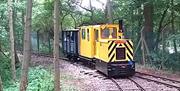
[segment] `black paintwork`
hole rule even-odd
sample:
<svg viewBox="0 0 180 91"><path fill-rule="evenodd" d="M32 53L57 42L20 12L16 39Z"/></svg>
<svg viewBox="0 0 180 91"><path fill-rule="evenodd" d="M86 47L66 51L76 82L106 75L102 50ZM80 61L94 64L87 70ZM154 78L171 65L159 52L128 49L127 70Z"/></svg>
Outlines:
<svg viewBox="0 0 180 91"><path fill-rule="evenodd" d="M78 52L78 41L79 43L78 38L78 31L62 31L62 39L63 37L62 43L63 53L64 53L66 57L70 58L74 58L78 57L79 53Z"/></svg>
<svg viewBox="0 0 180 91"><path fill-rule="evenodd" d="M107 63L98 59L96 59L95 68L106 75L110 77L114 77L127 76L131 76L135 74L135 64L133 60L132 63L134 64L129 64L128 61L111 62Z"/></svg>

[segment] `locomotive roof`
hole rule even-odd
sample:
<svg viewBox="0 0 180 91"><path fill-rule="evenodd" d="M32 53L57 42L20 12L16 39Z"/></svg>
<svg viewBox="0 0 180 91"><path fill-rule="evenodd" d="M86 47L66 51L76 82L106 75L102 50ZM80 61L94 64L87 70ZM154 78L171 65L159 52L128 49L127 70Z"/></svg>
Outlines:
<svg viewBox="0 0 180 91"><path fill-rule="evenodd" d="M64 29L66 30L62 30L65 31L79 31L79 29Z"/></svg>
<svg viewBox="0 0 180 91"><path fill-rule="evenodd" d="M97 27L104 26L108 25L115 26L119 24L100 24L98 25L89 25L79 26L82 27L90 27L88 26Z"/></svg>
<svg viewBox="0 0 180 91"><path fill-rule="evenodd" d="M66 29L62 31L79 31L80 28L92 27L96 27L107 26L117 26L119 24L101 24L97 25L87 25L81 26L76 29Z"/></svg>

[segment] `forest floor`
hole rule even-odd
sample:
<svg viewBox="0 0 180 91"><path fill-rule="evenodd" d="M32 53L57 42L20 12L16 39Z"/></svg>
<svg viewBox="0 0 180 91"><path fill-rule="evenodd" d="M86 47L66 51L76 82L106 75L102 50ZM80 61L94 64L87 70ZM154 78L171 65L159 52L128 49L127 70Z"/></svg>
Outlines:
<svg viewBox="0 0 180 91"><path fill-rule="evenodd" d="M97 76L89 75L85 75L84 72L94 72L95 70L89 68L78 64L74 64L66 61L60 60L59 59L60 63L59 68L60 68L61 82L62 91L105 91L110 88L106 85L112 82L110 82L105 81L104 83L104 78L100 78ZM178 80L180 81L180 76L177 72L177 74L172 74L172 73L160 70L156 70L151 68L148 68L143 66L137 65L136 68L137 68L136 70L141 72L150 73L156 75L165 77L173 79ZM31 62L30 61L31 67L37 66L41 66L40 65L47 69L51 69L53 72L53 58L48 57L44 57L40 56L32 55ZM21 54L20 59L22 59L22 55Z"/></svg>

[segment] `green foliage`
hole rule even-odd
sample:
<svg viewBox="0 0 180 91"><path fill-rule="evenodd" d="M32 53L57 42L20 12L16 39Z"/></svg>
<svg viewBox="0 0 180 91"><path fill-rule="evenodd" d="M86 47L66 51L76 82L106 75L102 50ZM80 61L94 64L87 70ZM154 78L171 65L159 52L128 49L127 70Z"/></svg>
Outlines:
<svg viewBox="0 0 180 91"><path fill-rule="evenodd" d="M149 55L151 60L149 62L148 60L146 64L150 64L149 65L158 69L162 69L170 71L180 71L180 63L179 58L180 60L180 54L178 53L179 54L172 53L174 54L168 54L170 53L159 51L161 52L155 53L151 53L151 55Z"/></svg>
<svg viewBox="0 0 180 91"><path fill-rule="evenodd" d="M0 74L3 82L6 83L11 79L11 75L10 66L10 59L5 57L5 56L0 53Z"/></svg>
<svg viewBox="0 0 180 91"><path fill-rule="evenodd" d="M53 76L49 71L45 69L40 66L38 67L30 68L28 76L29 77L28 80L28 84L27 91L53 91L54 86L53 81ZM7 91L13 91L11 90L15 91L19 91L19 85L20 85L19 81L17 82L13 84L14 83L5 84L5 86L4 90ZM17 74L20 74L20 70L19 72L20 68L17 72L19 73Z"/></svg>
<svg viewBox="0 0 180 91"><path fill-rule="evenodd" d="M46 54L51 53L52 53L52 49L53 51L52 46L49 50L49 46L44 44L40 44L40 51L39 49L40 53L48 53Z"/></svg>
<svg viewBox="0 0 180 91"><path fill-rule="evenodd" d="M9 40L8 42L9 38L7 28L8 24L7 26L7 3L3 2L4 3L0 3L0 51L1 49L0 56L0 74L2 78L2 81L5 83L7 83L11 78L10 61L9 54Z"/></svg>
<svg viewBox="0 0 180 91"><path fill-rule="evenodd" d="M169 56L167 55L169 54L161 51L157 53L151 53L151 55L149 55L151 59L151 60L146 63L152 65L150 66L155 66L156 68L161 69L163 68L164 64L167 60ZM165 68L165 67L164 66L164 68Z"/></svg>
<svg viewBox="0 0 180 91"><path fill-rule="evenodd" d="M75 23L71 15L68 15L64 17L64 21L61 22L63 22L62 26L65 28L75 28Z"/></svg>
<svg viewBox="0 0 180 91"><path fill-rule="evenodd" d="M29 69L28 78L28 84L27 91L54 91L54 81L53 77L54 79L53 73L51 73L51 70L48 70L42 67L43 66L40 66L36 67L32 67ZM10 80L4 84L4 91L19 91L20 80L19 82L20 77L21 69L19 69L17 70L17 74L18 80L14 83L13 84ZM73 80L73 77L70 75L63 75L61 78L62 83L61 87L62 91L77 91L75 86L63 84L68 80Z"/></svg>
<svg viewBox="0 0 180 91"><path fill-rule="evenodd" d="M28 91L52 91L54 87L53 84L53 75L49 72L41 67L37 67L33 69L30 69L29 74L29 82L27 90L28 88Z"/></svg>
<svg viewBox="0 0 180 91"><path fill-rule="evenodd" d="M175 39L180 41L180 33L178 34L173 34L169 36L167 40L170 41L171 41Z"/></svg>
<svg viewBox="0 0 180 91"><path fill-rule="evenodd" d="M50 7L45 5L47 4L46 3L42 4L36 3L35 7L33 7L33 11L32 22L33 30L35 31L42 30L40 31L45 31L50 30L53 25L52 26L53 23L52 18L52 14L51 10L46 9L46 7Z"/></svg>
<svg viewBox="0 0 180 91"><path fill-rule="evenodd" d="M167 60L167 61L164 65L169 69L172 71L176 71L179 72L180 70L180 60L179 62L180 57L180 53L177 54L173 53L174 54L170 54L168 59Z"/></svg>
<svg viewBox="0 0 180 91"><path fill-rule="evenodd" d="M113 6L113 20L116 24L119 19L123 19L125 24L126 30L128 34L129 38L133 39L135 46L138 42L140 37L140 31L143 25L144 20L143 15L143 5L148 2L149 0L139 0L141 1L136 0L132 1L133 0L113 0L112 8ZM174 0L174 6L171 6L170 0L150 0L153 1L153 5L154 9L153 14L153 31L157 36L159 25L163 13L168 7L167 13L165 16L163 23L162 21L162 26L166 25L164 32L164 39L166 43L176 40L178 48L179 47L180 37L180 0ZM90 18L91 14L87 11L80 11L78 6L72 3L75 0L61 0L61 6L61 18L59 19L65 18L61 23L62 25L62 29L73 28L78 26L84 23L98 23L106 21L105 16L106 12L102 10L95 9L93 6L93 22ZM35 0L33 4L32 25L33 31L48 32L53 32L53 0ZM52 90L53 83L52 76L48 71L41 68L40 66L36 68L30 68L29 80L29 84L28 89L35 91L39 89L43 91L48 89ZM152 60L148 61L147 64L150 64L160 69L166 69L170 70L179 71L180 69L180 63L179 59L180 54L170 54L167 52L163 52L160 48L159 51L155 51L155 53L151 53ZM0 49L9 57L10 48L9 45L9 38L8 21L7 0L0 0ZM25 5L26 1L21 0L13 4L15 22L14 23L16 42L18 48L23 48L23 35L24 27ZM7 90L11 90L18 91L19 81L12 85L11 81L10 63L10 59L5 57L1 52L0 55L0 74L2 77L4 83ZM40 52L49 53L48 43L43 43L45 44L40 44ZM172 32L171 23L171 13L174 8L174 17L175 19L174 24L175 30L175 34L171 33ZM142 54L138 50L139 61ZM165 45L166 47L173 46L173 43L169 43L169 45ZM160 43L163 41L160 39ZM20 72L18 69L18 75ZM156 40L156 37L153 39ZM161 35L160 33L160 37L162 37Z"/></svg>

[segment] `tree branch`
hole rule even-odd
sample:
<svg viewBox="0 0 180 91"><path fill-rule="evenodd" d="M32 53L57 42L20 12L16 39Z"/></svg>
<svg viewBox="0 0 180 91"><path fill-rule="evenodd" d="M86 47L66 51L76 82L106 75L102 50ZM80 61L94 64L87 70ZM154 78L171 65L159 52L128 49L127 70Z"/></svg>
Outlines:
<svg viewBox="0 0 180 91"><path fill-rule="evenodd" d="M161 19L159 23L159 26L156 39L154 49L157 49L158 45L158 43L160 40L160 35L162 31L162 26L164 19L166 16L167 12L169 8L169 4L166 9L164 11L162 15Z"/></svg>
<svg viewBox="0 0 180 91"><path fill-rule="evenodd" d="M3 52L0 48L0 52L7 58L10 58Z"/></svg>

